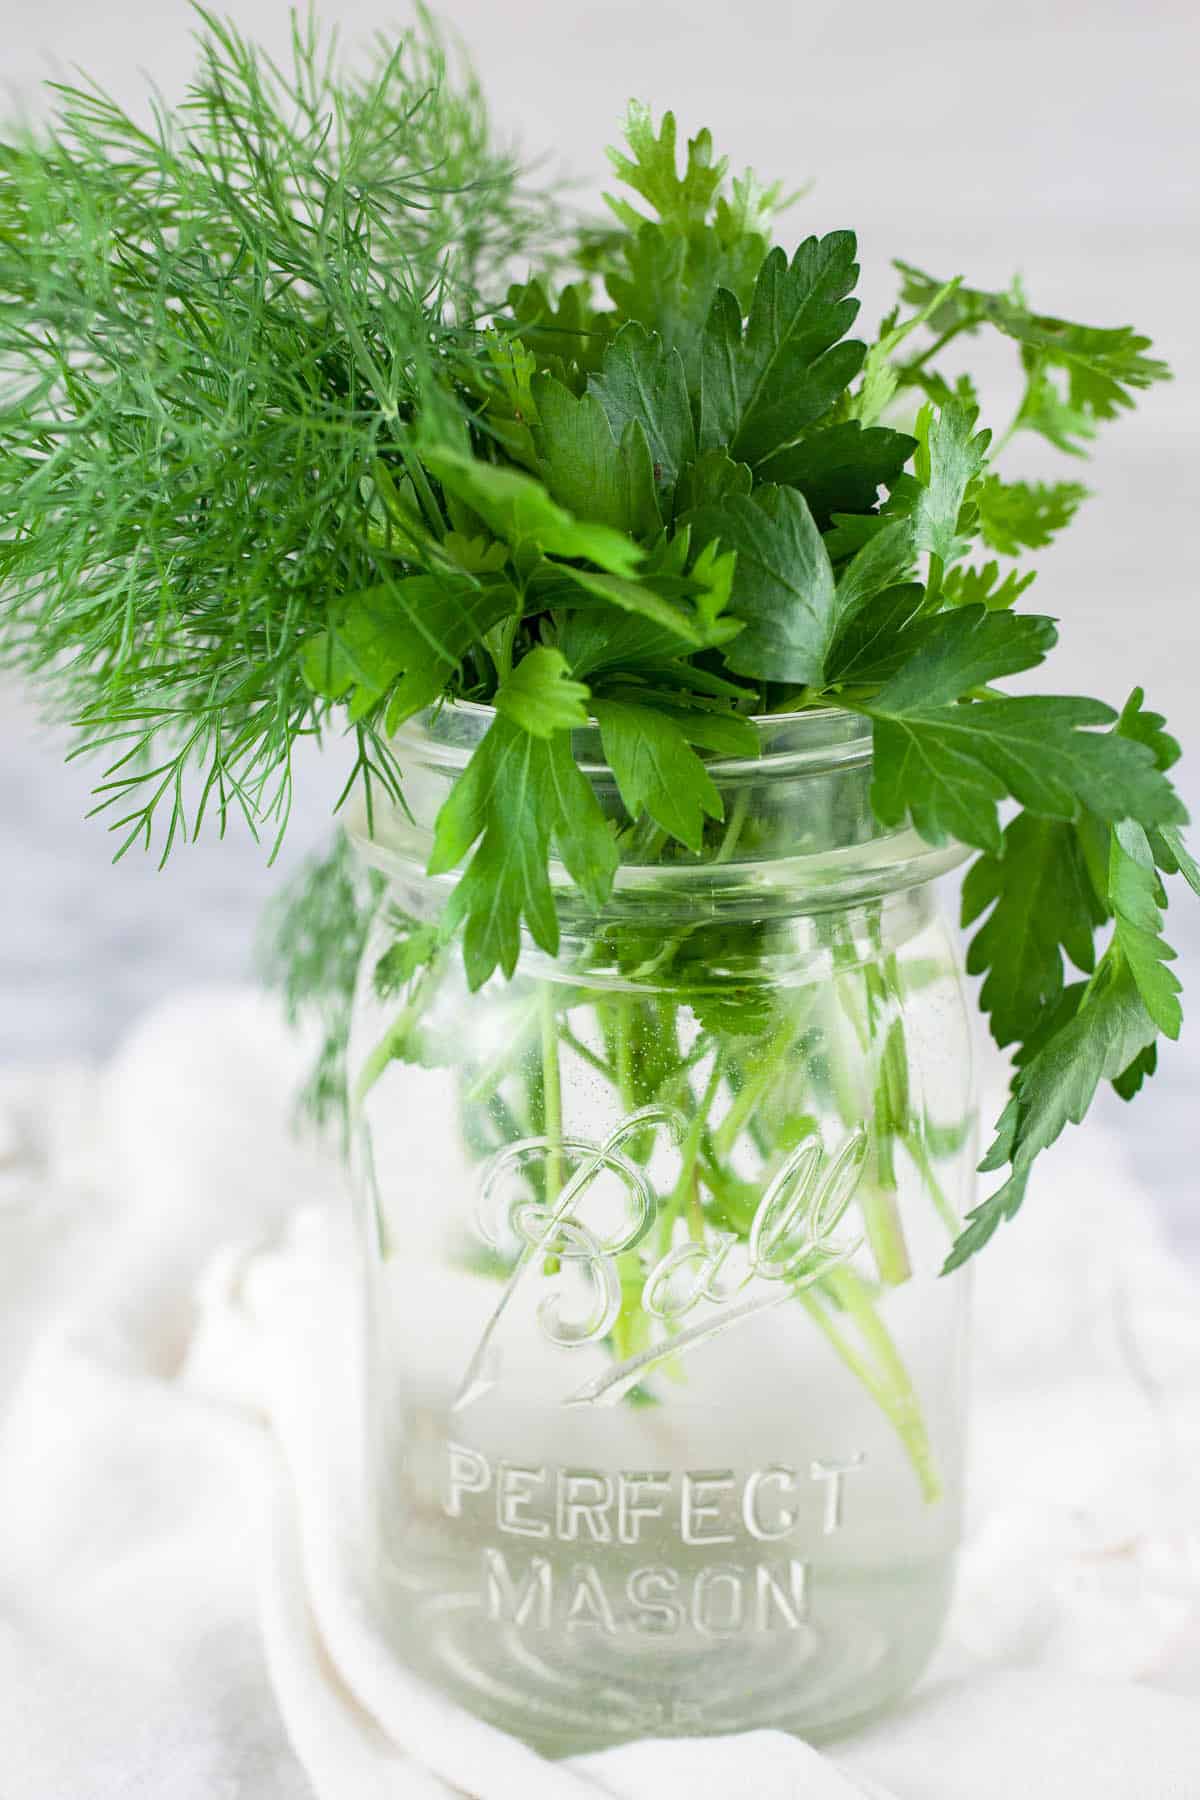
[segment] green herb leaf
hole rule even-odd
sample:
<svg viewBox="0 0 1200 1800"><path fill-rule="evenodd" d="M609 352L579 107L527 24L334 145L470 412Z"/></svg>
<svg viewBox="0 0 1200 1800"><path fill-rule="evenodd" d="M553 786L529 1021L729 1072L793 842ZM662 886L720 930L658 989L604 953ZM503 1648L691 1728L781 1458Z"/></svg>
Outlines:
<svg viewBox="0 0 1200 1800"><path fill-rule="evenodd" d="M980 533L986 545L1004 555L1017 556L1023 548L1040 548L1048 545L1056 534L1069 524L1088 492L1081 484L1066 482L1052 484L1017 482L1008 483L991 474L979 486L977 497Z"/></svg>
<svg viewBox="0 0 1200 1800"><path fill-rule="evenodd" d="M567 283L553 302L542 282L535 280L508 288L508 301L513 327L541 369L550 371L574 391L581 391L587 373L599 369L611 330L611 317L593 306L588 281Z"/></svg>
<svg viewBox="0 0 1200 1800"><path fill-rule="evenodd" d="M962 923L966 927L991 906L990 915L969 944L967 972L986 975L980 998L996 1042L1001 1046L1030 1039L1048 1010L1056 1005L1064 989L1064 950L1079 970L1090 974L1095 965L1093 930L1104 920L1073 825L1021 812L1005 827L1001 855L979 857L967 873L962 889Z"/></svg>
<svg viewBox="0 0 1200 1800"><path fill-rule="evenodd" d="M715 543L738 553L729 610L746 626L725 652L726 663L734 672L782 682L819 682L836 625L836 587L832 565L805 499L792 489L768 486L747 497L733 494L719 507L701 509L691 520L694 542Z"/></svg>
<svg viewBox="0 0 1200 1800"><path fill-rule="evenodd" d="M681 520L704 508L717 506L734 495L749 496L754 486L754 474L746 463L735 463L723 448L704 451L683 473L677 485L675 495L675 513Z"/></svg>
<svg viewBox="0 0 1200 1800"><path fill-rule="evenodd" d="M940 707L994 681L1038 665L1058 641L1054 620L1036 615L1017 615L1007 611L989 612L983 607L962 607L934 617L921 630L902 668L892 677L871 705L882 717L903 714L917 707Z"/></svg>
<svg viewBox="0 0 1200 1800"><path fill-rule="evenodd" d="M968 1215L970 1222L953 1247L943 1272L954 1270L986 1244L1002 1221L1012 1218L1023 1203L1034 1159L1054 1142L1068 1123L1081 1123L1101 1082L1121 1079L1154 1041L1155 1029L1119 943L1109 947L1082 995L1077 1010L1020 1070L1013 1084L1013 1095L998 1124L996 1139L980 1167L985 1173L1011 1165L1011 1173L1001 1188Z"/></svg>
<svg viewBox="0 0 1200 1800"><path fill-rule="evenodd" d="M439 443L422 449L422 461L436 478L479 516L493 533L515 549L531 548L555 557L585 558L616 575L631 575L641 560L641 552L630 539L608 525L581 520L554 502L541 482L515 469L483 462Z"/></svg>
<svg viewBox="0 0 1200 1800"><path fill-rule="evenodd" d="M690 747L684 725L677 714L670 716L658 709L624 700L598 699L593 703L606 758L611 766L626 808L635 820L645 812L668 833L697 855L701 847L705 817L719 819L724 815L720 796L702 761ZM689 729L710 730L712 722L699 716Z"/></svg>
<svg viewBox="0 0 1200 1800"><path fill-rule="evenodd" d="M382 584L345 599L338 608L339 618L304 647L302 662L305 678L313 691L337 700L355 694L349 717L362 717L390 693L389 730L437 699L444 692L464 655L490 628L520 604L510 583L500 580L477 582L468 577L415 576L389 584Z"/></svg>
<svg viewBox="0 0 1200 1800"><path fill-rule="evenodd" d="M1020 575L1013 569L1001 579L999 564L993 560L980 567L958 565L945 573L940 596L944 606L984 605L990 610L1010 609L1036 578L1036 571L1028 571Z"/></svg>
<svg viewBox="0 0 1200 1800"><path fill-rule="evenodd" d="M614 433L619 437L633 424L644 432L653 461L655 487L668 500L684 467L695 459L696 439L683 365L678 352L634 322L623 326L605 355L603 369L590 383L590 389L602 406Z"/></svg>
<svg viewBox="0 0 1200 1800"><path fill-rule="evenodd" d="M1113 710L1093 700L1063 697L1017 696L969 704L925 704L914 698L889 711L882 699L853 705L875 719L875 772L871 804L883 824L899 825L908 813L922 836L935 843L951 838L1000 854L1002 840L996 810L998 801L1008 794L1038 816L1071 820L1085 807L1108 821L1135 816L1147 825L1173 822L1184 816L1179 800L1144 746L1087 728L1112 722ZM893 678L908 693L907 671Z"/></svg>
<svg viewBox="0 0 1200 1800"><path fill-rule="evenodd" d="M558 650L542 646L529 651L500 685L495 700L496 711L530 734L547 739L558 732L587 725L589 690L585 684L571 678L566 658Z"/></svg>
<svg viewBox="0 0 1200 1800"><path fill-rule="evenodd" d="M901 669L913 645L913 632L921 614L926 590L918 583L907 583L885 589L841 622L826 661L824 681L827 689L878 687Z"/></svg>
<svg viewBox="0 0 1200 1800"><path fill-rule="evenodd" d="M726 171L726 160L713 161L711 134L706 128L688 141L684 173L678 174L676 142L677 130L674 113L664 113L659 134L655 134L650 109L640 102L631 101L626 113L625 136L633 157L611 148L607 156L618 178L646 200L663 221L683 230L705 222ZM622 224L636 231L644 219L625 203L605 196Z"/></svg>
<svg viewBox="0 0 1200 1800"><path fill-rule="evenodd" d="M1120 735L1143 744L1152 752L1158 769L1166 771L1177 763L1181 755L1180 743L1165 730L1166 722L1164 716L1146 708L1144 690L1138 686L1132 692L1122 711L1115 728Z"/></svg>
<svg viewBox="0 0 1200 1800"><path fill-rule="evenodd" d="M1200 896L1200 864L1191 856L1177 827L1170 825L1161 827L1150 835L1158 866L1170 874L1180 873L1195 893Z"/></svg>
<svg viewBox="0 0 1200 1800"><path fill-rule="evenodd" d="M854 234L840 231L822 239L808 238L789 263L781 249L770 252L759 273L743 337L740 303L730 291L718 290L705 328L701 361L699 440L702 450L725 445L733 458L756 466L799 437L804 429L826 413L860 368L866 347L856 342L839 343L857 314L858 302L846 298L858 278Z"/></svg>
<svg viewBox="0 0 1200 1800"><path fill-rule="evenodd" d="M1149 338L1137 334L1131 327L1096 328L1033 312L1016 286L1004 294L957 286L931 316L931 327L940 332L956 329L972 331L987 323L1020 344L1029 383L1017 425L1039 430L1066 449L1077 452L1095 432L1096 422L1116 417L1120 411L1133 405L1136 392L1170 376L1165 364L1143 354L1152 346ZM909 264L897 262L904 279L903 296L912 303L923 306L936 296L943 285ZM1052 369L1066 375L1065 392L1056 388L1047 374Z"/></svg>
<svg viewBox="0 0 1200 1800"><path fill-rule="evenodd" d="M949 401L938 413L929 402L922 410L916 425L918 444L913 471L921 490L916 497L913 513L916 548L928 551L947 565L960 559L968 550L970 517L964 518L962 511L973 493L984 464L991 436L989 431L975 432L976 411L956 400Z"/></svg>
<svg viewBox="0 0 1200 1800"><path fill-rule="evenodd" d="M645 432L636 418L626 422L620 444L594 390L577 397L555 379L539 375L532 384L539 420L535 433L539 471L551 496L573 514L643 540L654 540L661 528L653 464Z"/></svg>
<svg viewBox="0 0 1200 1800"><path fill-rule="evenodd" d="M498 967L511 978L519 955L522 918L536 944L553 955L560 937L548 867L549 845L556 840L569 872L597 904L606 896L616 864L616 849L588 781L572 764L565 736L548 739L530 735L507 717L497 717L438 813L428 873L448 873L477 845L447 904L446 921L449 930L463 923L463 956L469 984L478 988Z"/></svg>
<svg viewBox="0 0 1200 1800"><path fill-rule="evenodd" d="M1180 981L1166 965L1177 953L1162 939L1160 906L1165 904L1146 832L1134 819L1117 820L1112 827L1109 878L1109 898L1115 917L1115 935L1148 1014L1160 1031L1173 1040L1181 1030Z"/></svg>
<svg viewBox="0 0 1200 1800"><path fill-rule="evenodd" d="M916 447L916 440L903 433L880 427L863 428L856 420L826 427L768 458L758 471L762 479L800 490L821 530L826 530L834 514L868 513L875 507L880 487L891 487L899 477Z"/></svg>

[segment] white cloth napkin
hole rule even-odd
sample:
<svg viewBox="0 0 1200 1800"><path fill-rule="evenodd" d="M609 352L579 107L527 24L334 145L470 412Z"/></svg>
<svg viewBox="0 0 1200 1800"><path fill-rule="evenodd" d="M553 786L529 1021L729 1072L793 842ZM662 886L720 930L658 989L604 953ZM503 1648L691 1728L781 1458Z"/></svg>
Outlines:
<svg viewBox="0 0 1200 1800"><path fill-rule="evenodd" d="M1162 1249L1118 1140L1094 1131L1062 1146L1018 1226L1002 1233L979 1267L971 1519L959 1593L943 1651L915 1694L887 1719L824 1753L776 1733L638 1745L551 1765L398 1670L373 1633L358 1565L354 1323L345 1202L336 1168L287 1129L298 1052L264 1000L235 991L185 997L148 1019L109 1069L0 1078L0 1793L4 1800L234 1800L424 1800L462 1793L480 1800L707 1800L1196 1800L1200 1793L1200 1311L1196 1281Z"/></svg>

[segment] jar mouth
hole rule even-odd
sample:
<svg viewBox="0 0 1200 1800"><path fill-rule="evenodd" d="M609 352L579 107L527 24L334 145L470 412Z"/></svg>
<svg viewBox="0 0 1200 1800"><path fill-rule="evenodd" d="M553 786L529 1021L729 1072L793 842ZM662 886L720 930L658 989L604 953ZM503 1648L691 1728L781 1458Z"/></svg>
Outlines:
<svg viewBox="0 0 1200 1800"><path fill-rule="evenodd" d="M909 826L881 826L871 807L873 741L869 721L841 708L754 717L761 755L704 761L722 808L698 848L689 849L651 820L630 818L594 722L571 733L574 756L619 844L619 862L609 899L599 916L606 920L763 919L837 907L923 885L963 861L967 852L957 844L930 845ZM442 904L461 873L426 875L438 812L497 714L492 706L458 700L432 707L404 724L391 741L405 788L400 806L377 795L370 814L362 797L351 805L348 832L366 861L410 886L410 910ZM548 870L556 904L563 919L592 912L554 853Z"/></svg>
<svg viewBox="0 0 1200 1800"><path fill-rule="evenodd" d="M760 748L758 757L703 757L716 784L753 775L759 779L871 762L873 742L870 722L844 708L816 707L794 712L751 715L747 719L759 735ZM419 750L422 760L452 768L463 768L497 716L493 705L454 699L426 709L400 727L394 739L397 749ZM609 773L598 724L592 720L571 732L573 755L580 769L591 777Z"/></svg>

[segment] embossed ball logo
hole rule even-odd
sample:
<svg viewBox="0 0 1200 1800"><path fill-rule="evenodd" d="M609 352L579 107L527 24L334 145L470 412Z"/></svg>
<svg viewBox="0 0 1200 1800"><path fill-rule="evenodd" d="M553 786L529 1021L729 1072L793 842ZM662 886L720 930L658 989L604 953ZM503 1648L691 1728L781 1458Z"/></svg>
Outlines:
<svg viewBox="0 0 1200 1800"><path fill-rule="evenodd" d="M537 1270L568 1268L574 1274L572 1311L557 1286L539 1298L536 1315L544 1339L562 1351L597 1343L612 1333L626 1299L619 1259L641 1247L660 1217L660 1202L644 1168L624 1148L649 1131L665 1131L678 1142L685 1122L663 1106L647 1106L632 1114L599 1144L575 1137L528 1137L505 1146L484 1165L477 1209L477 1227L488 1246L513 1259L508 1279L465 1369L454 1405L461 1412L497 1384L502 1363L496 1338L512 1304ZM799 1144L765 1186L745 1238L706 1225L703 1234L668 1245L643 1275L640 1307L664 1332L659 1341L619 1361L564 1396L563 1405L614 1405L655 1369L791 1298L856 1253L863 1240L840 1231L863 1172L869 1149L868 1129L860 1123L832 1154L814 1136ZM553 1197L533 1198L528 1180L549 1197L546 1173L552 1159L556 1170L573 1164L572 1173ZM595 1203L603 1176L604 1208ZM685 1323L702 1306L703 1318Z"/></svg>

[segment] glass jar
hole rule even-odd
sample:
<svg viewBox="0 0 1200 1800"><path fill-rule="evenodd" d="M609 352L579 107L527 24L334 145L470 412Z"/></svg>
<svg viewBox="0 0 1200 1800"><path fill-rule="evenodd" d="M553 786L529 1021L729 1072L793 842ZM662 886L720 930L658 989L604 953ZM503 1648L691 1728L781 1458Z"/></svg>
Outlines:
<svg viewBox="0 0 1200 1800"><path fill-rule="evenodd" d="M895 1700L926 1664L947 1606L960 1519L966 1278L938 1272L970 1198L975 1157L970 1038L956 953L935 912L931 885L962 853L877 827L870 810L871 739L861 720L832 710L759 720L760 758L709 764L725 812L696 856L625 814L595 731L576 733L575 754L618 833L622 859L610 903L598 916L553 866L562 945L554 958L526 943L515 976L468 992L457 946L440 950L433 930L454 880L424 874L436 812L493 714L461 704L414 721L396 744L408 806L356 824L360 853L387 876L361 970L350 1062L367 1290L369 1464L379 1609L399 1657L473 1710L553 1754L635 1738L778 1727L820 1738L846 1728Z"/></svg>

